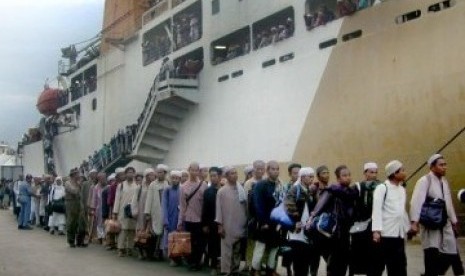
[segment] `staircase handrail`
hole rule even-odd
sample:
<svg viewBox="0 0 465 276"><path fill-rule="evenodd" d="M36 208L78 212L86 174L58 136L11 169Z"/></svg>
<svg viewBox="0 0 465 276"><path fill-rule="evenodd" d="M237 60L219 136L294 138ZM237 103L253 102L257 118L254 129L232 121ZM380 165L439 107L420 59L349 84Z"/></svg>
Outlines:
<svg viewBox="0 0 465 276"><path fill-rule="evenodd" d="M465 127L464 127L461 129L444 144L439 150L435 152L439 154L452 143L462 134L465 132ZM427 162L425 161L407 178L405 182L407 182L411 179L427 165Z"/></svg>

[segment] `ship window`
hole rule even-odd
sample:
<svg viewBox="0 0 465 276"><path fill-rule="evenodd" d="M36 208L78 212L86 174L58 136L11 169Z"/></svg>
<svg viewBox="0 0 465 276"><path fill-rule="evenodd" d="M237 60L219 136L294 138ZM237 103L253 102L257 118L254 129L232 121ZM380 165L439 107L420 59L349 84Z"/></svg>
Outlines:
<svg viewBox="0 0 465 276"><path fill-rule="evenodd" d="M305 11L304 18L307 30L311 30L316 27L324 25L336 19L337 0L307 0L305 6Z"/></svg>
<svg viewBox="0 0 465 276"><path fill-rule="evenodd" d="M276 60L275 59L271 59L271 60L266 61L262 63L262 67L265 68L276 64Z"/></svg>
<svg viewBox="0 0 465 276"><path fill-rule="evenodd" d="M84 94L86 94L94 92L97 88L97 70L96 65L93 66L84 71L83 75L84 81L83 79L84 89Z"/></svg>
<svg viewBox="0 0 465 276"><path fill-rule="evenodd" d="M333 46L337 44L337 39L335 38L333 39L331 39L323 42L319 44L319 48L322 49Z"/></svg>
<svg viewBox="0 0 465 276"><path fill-rule="evenodd" d="M243 75L243 70L239 70L237 71L236 71L231 74L232 78L236 78Z"/></svg>
<svg viewBox="0 0 465 276"><path fill-rule="evenodd" d="M285 55L284 55L279 58L279 60L281 63L294 59L294 53L290 53Z"/></svg>
<svg viewBox="0 0 465 276"><path fill-rule="evenodd" d="M203 68L204 62L204 57L203 48L199 48L182 56L181 56L174 60L175 71L174 74L176 78L196 78L199 73Z"/></svg>
<svg viewBox="0 0 465 276"><path fill-rule="evenodd" d="M342 40L345 42L353 39L358 38L362 36L362 30L358 30L344 35L342 36Z"/></svg>
<svg viewBox="0 0 465 276"><path fill-rule="evenodd" d="M220 1L218 0L212 0L212 15L218 14L220 11Z"/></svg>
<svg viewBox="0 0 465 276"><path fill-rule="evenodd" d="M268 46L293 36L295 28L294 23L294 10L291 6L285 9L267 17L253 24L253 45L255 50Z"/></svg>
<svg viewBox="0 0 465 276"><path fill-rule="evenodd" d="M445 9L449 8L456 3L452 2L454 1L448 0L447 1L443 1L429 6L428 8L428 12L438 12Z"/></svg>
<svg viewBox="0 0 465 276"><path fill-rule="evenodd" d="M223 82L229 79L229 75L224 75L218 78L218 82Z"/></svg>
<svg viewBox="0 0 465 276"><path fill-rule="evenodd" d="M421 11L419 10L414 10L416 11L409 12L399 16L396 19L396 23L399 24L405 23L409 21L411 21L417 19L421 16Z"/></svg>
<svg viewBox="0 0 465 276"><path fill-rule="evenodd" d="M94 112L97 108L97 99L95 98L93 99L92 100L92 109Z"/></svg>
<svg viewBox="0 0 465 276"><path fill-rule="evenodd" d="M250 28L247 26L212 42L211 45L211 61L214 66L221 63L238 57L250 53Z"/></svg>
<svg viewBox="0 0 465 276"><path fill-rule="evenodd" d="M161 0L149 0L150 11L143 16L143 23L144 25L162 14L167 11L169 7L168 2L169 1Z"/></svg>
<svg viewBox="0 0 465 276"><path fill-rule="evenodd" d="M143 36L142 50L143 56L143 65L145 66L153 62L162 58L171 53L171 42L168 33L170 32L171 26L170 20L166 20L152 29L146 32Z"/></svg>
<svg viewBox="0 0 465 276"><path fill-rule="evenodd" d="M175 44L175 50L179 49L188 45L198 40L202 37L202 10L201 1L198 1L176 14L173 18L173 37Z"/></svg>

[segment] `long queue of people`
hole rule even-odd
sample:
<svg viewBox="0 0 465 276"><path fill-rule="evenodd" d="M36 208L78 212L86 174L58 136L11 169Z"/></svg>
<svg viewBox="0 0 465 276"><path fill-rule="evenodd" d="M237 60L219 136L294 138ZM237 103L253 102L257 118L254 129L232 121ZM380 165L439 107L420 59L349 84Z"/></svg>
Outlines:
<svg viewBox="0 0 465 276"><path fill-rule="evenodd" d="M446 179L447 162L441 154L434 154L427 162L430 172L420 178L416 184L410 203L410 215L406 210L407 197L405 188L406 172L402 163L396 159L385 166L386 181L379 181L377 163L369 162L363 166L364 180L353 183L349 167L342 165L335 169L336 182L330 184L330 170L324 164L316 169L298 164L289 164L288 171L290 180L287 184L280 181L280 167L277 161L264 162L259 160L244 169L245 182L239 183L237 169L233 167L205 167L193 161L186 171L170 170L162 164L138 174L133 167L119 168L107 178L106 174L93 169L86 180L80 174L78 169L72 169L63 186L61 178L46 176L45 181L50 186L38 194L47 195L51 212L48 224L50 231L64 231L62 218L66 218L67 241L70 247L85 247L92 242L104 244L109 251L115 249L119 258L136 254L142 259L169 259L172 266L182 265L186 261L190 270L197 271L208 265L212 275L238 275L245 273L252 275L279 275L276 271L278 254L282 254L282 266L287 269L287 274L296 276L317 275L321 257L327 262L327 275L336 276L361 274L381 276L386 268L388 276L407 276L406 239L419 233L424 252L425 275L444 275L451 265L456 276L464 274L457 243L457 218L452 203L450 187ZM35 196L32 176L28 175L18 188L18 200L21 206L18 229L29 229L26 212L30 206L30 198ZM171 255L171 238L174 233L187 233L190 239L190 254L182 257Z"/></svg>

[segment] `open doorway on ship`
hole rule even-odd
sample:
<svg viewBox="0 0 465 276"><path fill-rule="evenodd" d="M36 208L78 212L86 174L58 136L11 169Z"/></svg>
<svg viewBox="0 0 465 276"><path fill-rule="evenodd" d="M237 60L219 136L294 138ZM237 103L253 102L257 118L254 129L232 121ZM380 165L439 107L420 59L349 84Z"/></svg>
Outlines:
<svg viewBox="0 0 465 276"><path fill-rule="evenodd" d="M203 49L204 48L200 47L175 59L174 62L175 70L175 74L174 72L176 78L190 78L195 79L203 68L204 62L204 54Z"/></svg>

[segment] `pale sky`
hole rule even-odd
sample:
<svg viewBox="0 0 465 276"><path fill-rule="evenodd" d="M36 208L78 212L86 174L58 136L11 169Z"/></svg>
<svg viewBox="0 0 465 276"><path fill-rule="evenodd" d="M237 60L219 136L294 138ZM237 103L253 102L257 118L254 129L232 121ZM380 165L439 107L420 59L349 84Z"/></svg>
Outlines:
<svg viewBox="0 0 465 276"><path fill-rule="evenodd" d="M61 53L60 49L74 43L83 41L96 35L102 29L104 0L0 0L0 22L1 26L0 47L0 141L7 141L14 149L27 129L38 124L40 116L36 108L37 99L43 88L46 79L56 79Z"/></svg>

